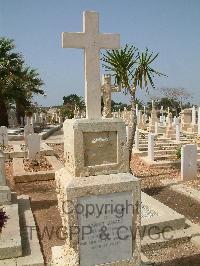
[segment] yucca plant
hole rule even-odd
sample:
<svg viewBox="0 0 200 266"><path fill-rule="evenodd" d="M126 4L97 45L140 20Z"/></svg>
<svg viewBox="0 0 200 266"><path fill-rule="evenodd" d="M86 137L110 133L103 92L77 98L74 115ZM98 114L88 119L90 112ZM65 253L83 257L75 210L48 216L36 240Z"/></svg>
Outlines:
<svg viewBox="0 0 200 266"><path fill-rule="evenodd" d="M126 45L125 47L118 50L106 50L101 59L102 61L102 65L114 78L116 85L120 86L123 90L125 94L130 94L131 98L132 120L132 125L130 137L128 141L128 145L130 158L131 161L131 156L134 137L135 132L136 128L136 88L146 88L147 91L149 85L155 89L154 81L153 80L155 76L167 76L163 74L152 68L152 64L158 56L159 54L155 54L151 52L146 48L144 52L140 52L136 47Z"/></svg>
<svg viewBox="0 0 200 266"><path fill-rule="evenodd" d="M5 225L7 221L9 218L6 213L3 209L4 208L0 208L0 233L2 230L4 226L5 228Z"/></svg>

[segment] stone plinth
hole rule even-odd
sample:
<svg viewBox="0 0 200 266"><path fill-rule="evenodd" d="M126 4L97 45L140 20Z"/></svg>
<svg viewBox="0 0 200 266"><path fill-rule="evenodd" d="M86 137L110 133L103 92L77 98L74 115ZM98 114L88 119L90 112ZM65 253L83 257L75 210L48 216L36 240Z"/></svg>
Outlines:
<svg viewBox="0 0 200 266"><path fill-rule="evenodd" d="M126 144L125 123L120 119L112 119L98 119L94 120L84 119L73 119L65 120L64 125L64 154L66 161L65 168L74 176L84 176L103 174L108 174L122 172L128 172L129 168L128 163L128 152Z"/></svg>
<svg viewBox="0 0 200 266"><path fill-rule="evenodd" d="M67 241L63 247L56 247L52 249L52 265L90 266L97 265L117 266L118 265L140 265L140 238L139 234L140 222L140 184L138 179L128 173L123 173L75 178L64 168L56 172L56 178L58 197L58 204L62 219L63 226L66 226L67 234ZM101 235L103 232L105 228L108 235L106 242Z"/></svg>

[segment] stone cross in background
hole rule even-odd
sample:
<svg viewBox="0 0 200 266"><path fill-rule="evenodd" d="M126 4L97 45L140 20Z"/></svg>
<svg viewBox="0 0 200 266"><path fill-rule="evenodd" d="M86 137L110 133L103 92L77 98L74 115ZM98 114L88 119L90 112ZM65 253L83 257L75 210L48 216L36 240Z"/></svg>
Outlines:
<svg viewBox="0 0 200 266"><path fill-rule="evenodd" d="M0 145L2 145L4 147L8 145L8 136L7 127L3 126L1 126L0 129Z"/></svg>
<svg viewBox="0 0 200 266"><path fill-rule="evenodd" d="M25 144L27 147L27 136L34 133L34 130L33 125L30 124L26 124L28 125L24 126L24 138Z"/></svg>
<svg viewBox="0 0 200 266"><path fill-rule="evenodd" d="M62 48L80 48L84 49L85 65L85 91L86 113L86 117L90 119L101 118L101 93L100 76L100 72L99 59L100 61L99 53L100 49L116 49L120 48L120 34L99 33L99 16L97 12L87 11L83 13L83 32L72 33L68 32L64 32L62 35Z"/></svg>
<svg viewBox="0 0 200 266"><path fill-rule="evenodd" d="M36 134L38 133L34 133L32 134L31 134L27 136L28 152L28 158L31 160L39 160L40 158L40 135Z"/></svg>
<svg viewBox="0 0 200 266"><path fill-rule="evenodd" d="M103 75L102 79L102 83L103 101L104 105L103 112L103 117L107 118L112 117L111 110L111 93L114 92L120 92L121 90L121 88L117 86L113 85L111 85L111 75Z"/></svg>

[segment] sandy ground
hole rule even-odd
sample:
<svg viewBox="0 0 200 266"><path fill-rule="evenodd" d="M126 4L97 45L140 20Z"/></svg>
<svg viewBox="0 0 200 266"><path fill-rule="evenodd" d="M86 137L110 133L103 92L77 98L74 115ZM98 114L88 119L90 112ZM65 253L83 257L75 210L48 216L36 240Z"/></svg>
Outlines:
<svg viewBox="0 0 200 266"><path fill-rule="evenodd" d="M51 258L51 247L57 245L61 245L65 242L60 236L61 219L57 207L57 200L54 181L45 181L15 184L14 185L12 174L12 161L8 161L6 164L6 168L7 178L13 191L16 191L18 195L23 194L29 195L31 198L31 205L36 222L38 234L46 265L49 265ZM180 175L180 170L174 169L166 169L160 170L152 169L147 166L136 156L134 156L131 164L133 173L141 179L142 190L182 214L194 223L200 223L200 205L199 205L186 197L181 195L161 186L160 179L178 178ZM200 265L200 250L189 243L180 241L169 247L164 246L159 249L150 250L144 253L157 264L154 265L167 266L175 266L180 265L184 266L188 265L195 266ZM63 162L63 144L52 144L52 146L59 159ZM62 133L58 133L56 136L62 136ZM62 138L58 137L57 140Z"/></svg>

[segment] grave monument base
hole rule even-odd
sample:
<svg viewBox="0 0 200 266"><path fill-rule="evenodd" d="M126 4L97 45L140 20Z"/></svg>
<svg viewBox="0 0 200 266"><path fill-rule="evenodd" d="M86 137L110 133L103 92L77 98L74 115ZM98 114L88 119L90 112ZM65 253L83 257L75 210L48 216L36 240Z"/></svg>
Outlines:
<svg viewBox="0 0 200 266"><path fill-rule="evenodd" d="M67 229L67 240L65 245L61 247L56 247L52 248L52 265L56 265L85 266L102 265L113 266L140 265L140 207L141 203L140 192L140 183L138 179L129 173L123 173L74 178L65 167L56 172L56 181L58 197L58 205L62 220L62 225ZM110 206L108 212L104 213L104 209L98 218L96 211L88 215L77 213L77 205L82 206L84 211L87 206L92 208L97 205L104 206ZM106 226L110 239L106 241L99 238L102 226ZM124 208L126 203L126 214L116 216L115 207L123 204ZM92 227L90 234L86 234L84 239L80 239L80 233L83 229ZM125 230L121 237L116 233L120 226ZM78 228L79 232L75 234L71 232L72 228ZM124 233L127 238L124 238Z"/></svg>

